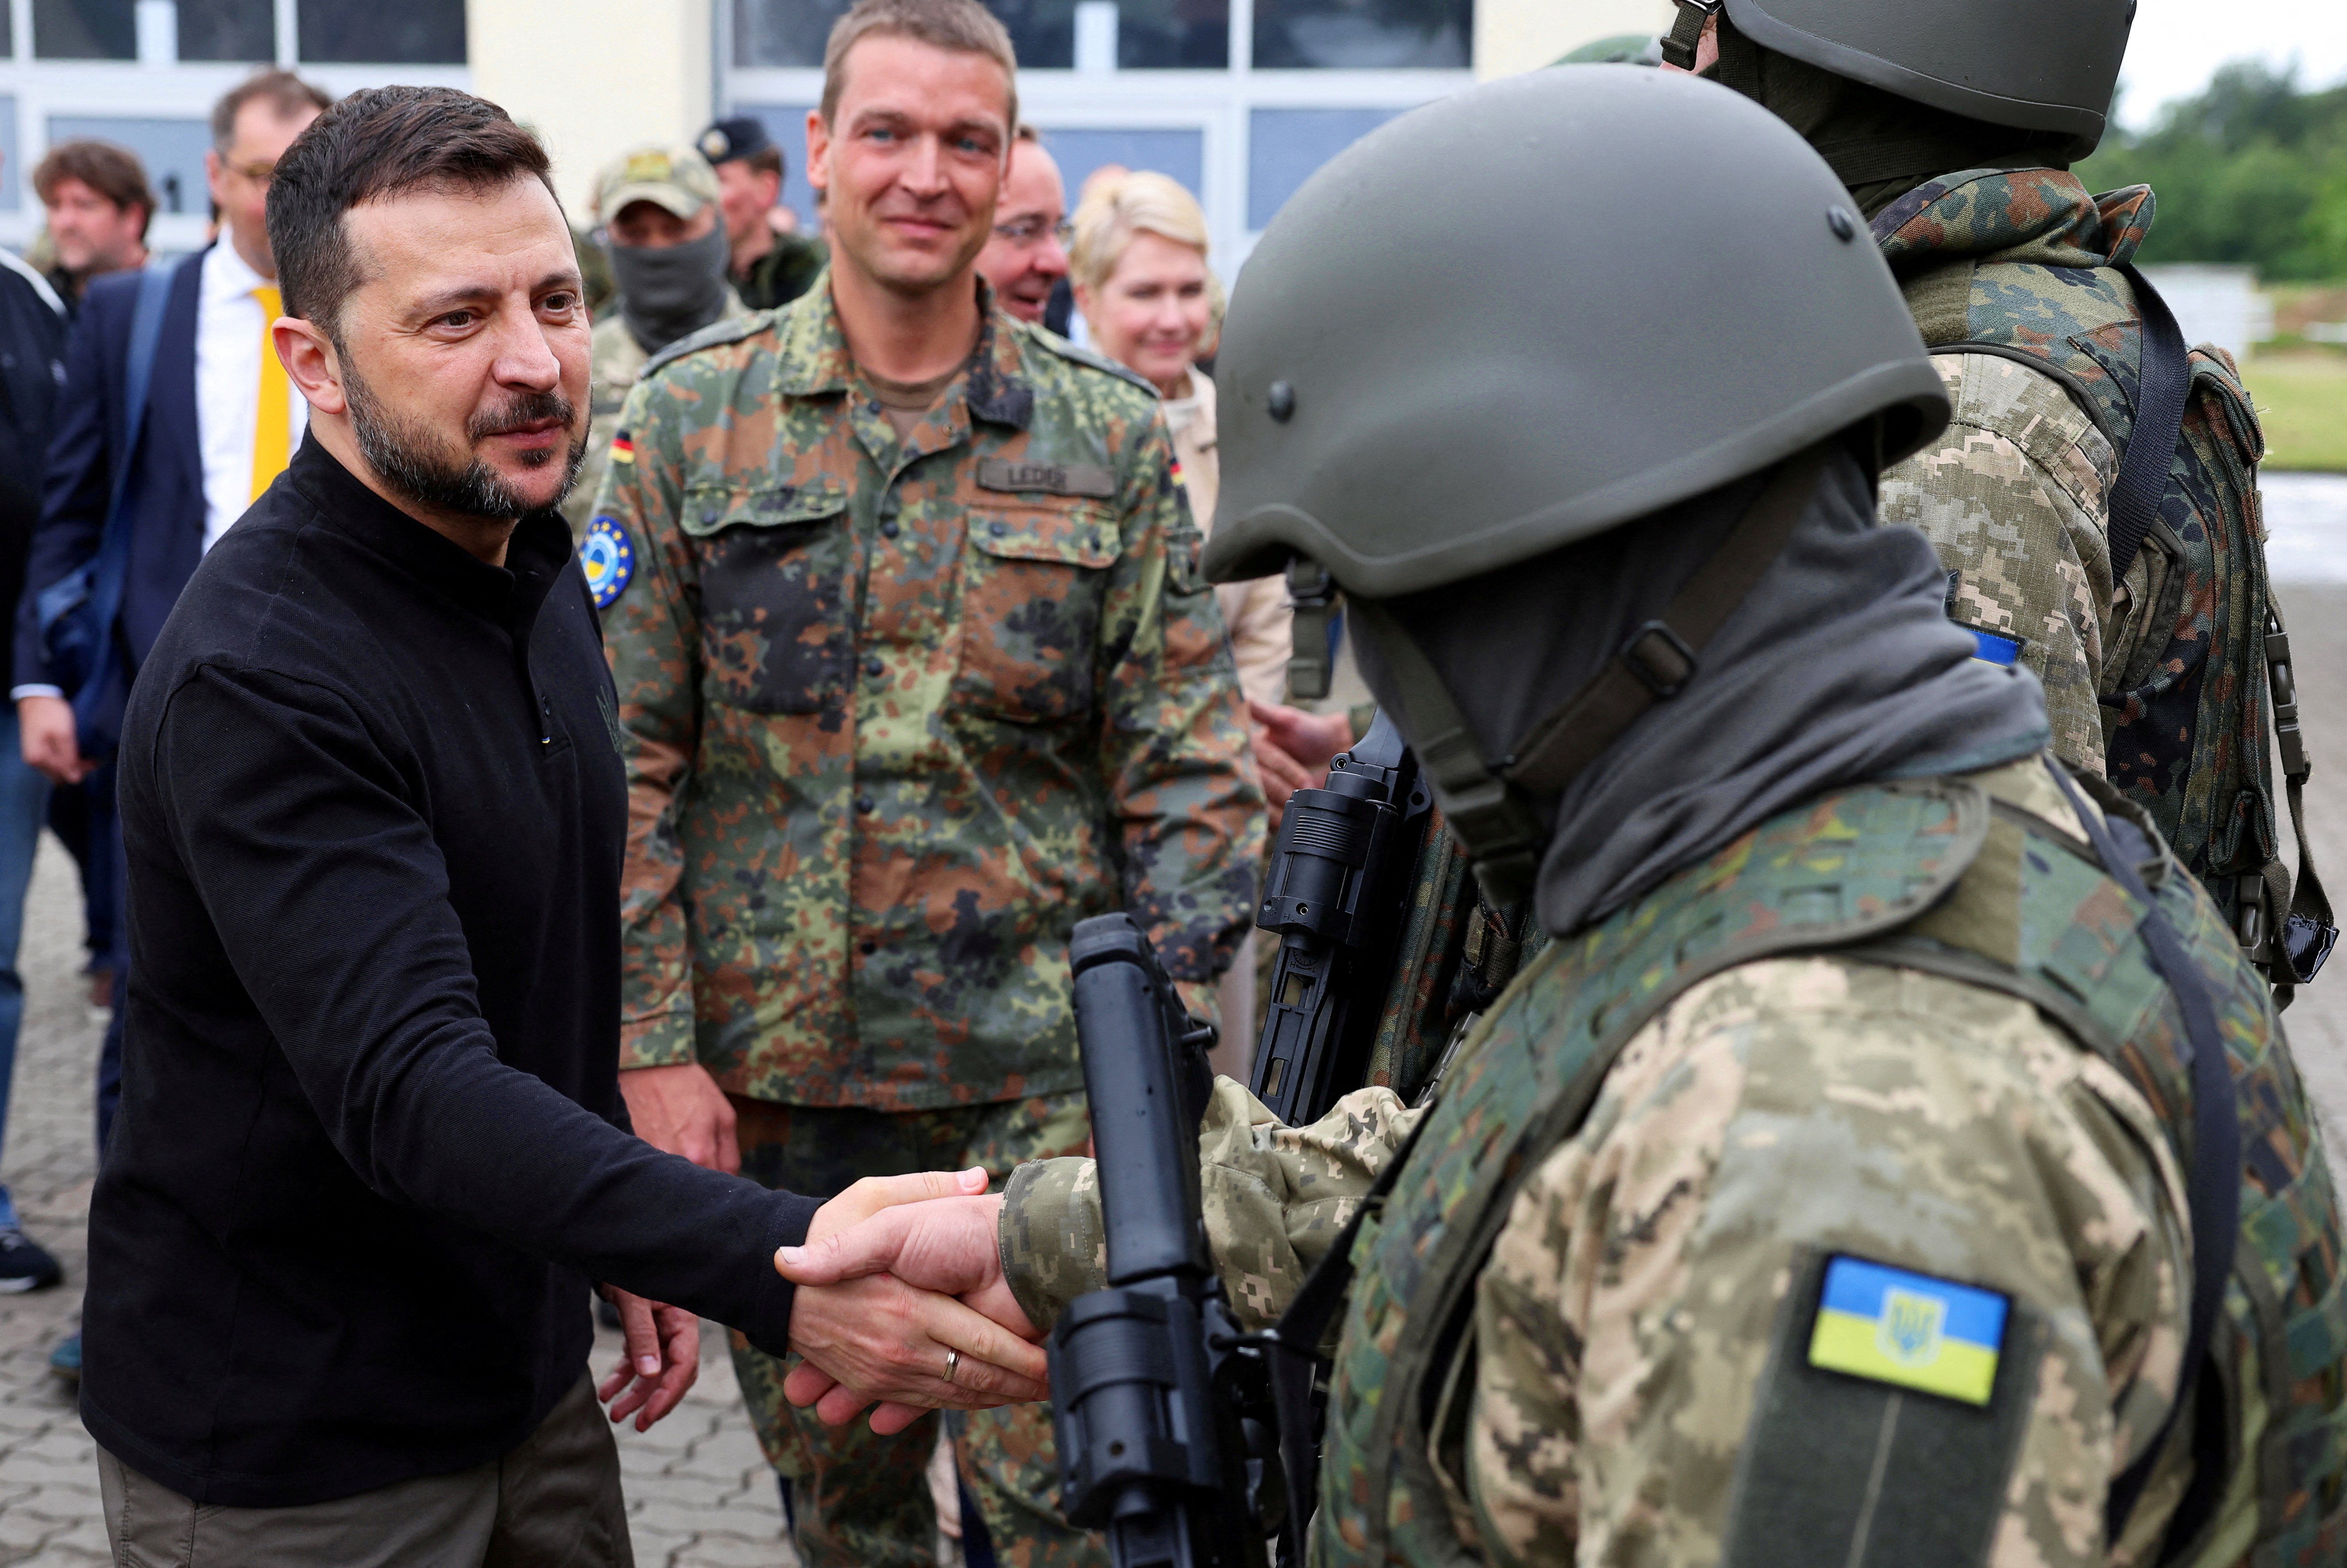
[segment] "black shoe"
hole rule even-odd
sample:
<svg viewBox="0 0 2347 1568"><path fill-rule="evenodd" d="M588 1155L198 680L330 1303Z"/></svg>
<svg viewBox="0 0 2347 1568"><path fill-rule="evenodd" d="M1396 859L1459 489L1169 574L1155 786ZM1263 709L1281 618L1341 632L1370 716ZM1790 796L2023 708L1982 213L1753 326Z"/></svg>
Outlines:
<svg viewBox="0 0 2347 1568"><path fill-rule="evenodd" d="M14 1225L0 1228L0 1293L22 1293L56 1285L62 1279L62 1269L55 1258Z"/></svg>

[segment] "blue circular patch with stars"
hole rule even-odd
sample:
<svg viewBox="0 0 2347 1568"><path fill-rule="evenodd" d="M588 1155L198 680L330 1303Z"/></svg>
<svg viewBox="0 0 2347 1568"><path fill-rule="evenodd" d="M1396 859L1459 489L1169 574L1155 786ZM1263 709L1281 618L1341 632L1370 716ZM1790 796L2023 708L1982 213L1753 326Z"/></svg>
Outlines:
<svg viewBox="0 0 2347 1568"><path fill-rule="evenodd" d="M579 548L580 559L588 587L598 610L607 609L617 600L631 579L633 568L632 548L627 535L615 518L607 515L595 517Z"/></svg>

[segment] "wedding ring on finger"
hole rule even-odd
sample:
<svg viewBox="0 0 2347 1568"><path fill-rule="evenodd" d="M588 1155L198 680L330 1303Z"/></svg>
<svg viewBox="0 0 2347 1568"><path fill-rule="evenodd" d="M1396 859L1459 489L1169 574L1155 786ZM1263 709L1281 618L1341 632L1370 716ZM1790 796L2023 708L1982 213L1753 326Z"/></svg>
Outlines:
<svg viewBox="0 0 2347 1568"><path fill-rule="evenodd" d="M949 1384L954 1384L961 1352L957 1349L949 1348L945 1368L944 1380Z"/></svg>

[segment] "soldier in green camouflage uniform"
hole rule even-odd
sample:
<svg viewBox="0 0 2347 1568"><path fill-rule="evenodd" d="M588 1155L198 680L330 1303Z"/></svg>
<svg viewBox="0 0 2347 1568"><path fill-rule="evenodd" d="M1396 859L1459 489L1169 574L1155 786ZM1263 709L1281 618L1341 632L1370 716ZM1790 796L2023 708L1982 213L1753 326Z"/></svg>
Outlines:
<svg viewBox="0 0 2347 1568"><path fill-rule="evenodd" d="M1205 1223L1225 1287L1247 1327L1272 1324L1324 1261L1349 1280L1339 1317L1286 1326L1334 1349L1312 1558L1317 1564L1875 1564L2333 1563L2347 1546L2347 1337L2337 1206L2311 1116L2268 995L2204 892L2101 781L2059 771L2036 683L1985 663L1943 614L1941 569L1921 537L1874 525L1870 466L1929 446L1950 412L1891 279L1826 168L1778 121L1705 83L1592 66L1497 82L1413 115L1328 164L1274 221L1236 292L1219 363L1235 396L1210 576L1257 571L1309 550L1345 589L1368 682L1414 744L1477 871L1506 900L1529 890L1551 940L1470 1038L1430 1106L1363 1088L1311 1127L1280 1126L1236 1083L1218 1081L1200 1136ZM883 1268L1038 1328L1105 1278L1101 1170L1066 1158L1020 1167L1003 1195L907 1206L783 1257L802 1284ZM1429 414L1394 371L1441 345L1456 374L1440 391L1452 449L1427 474L1380 433ZM1656 189L1679 193L1632 256L1607 242L1607 217ZM1749 242L1744 276L1723 282L1703 236L1726 220ZM1453 313L1425 313L1424 256L1441 248ZM1359 213L1380 213L1390 247L1360 254ZM1571 444L1525 414L1573 409ZM1614 389L1602 405L1571 401L1588 377Z"/></svg>
<svg viewBox="0 0 2347 1568"><path fill-rule="evenodd" d="M792 305L717 325L653 361L620 417L585 552L605 620L634 809L624 885L623 1074L638 1131L695 1156L795 1191L831 1192L863 1175L980 1163L995 1173L1087 1144L1065 945L1075 921L1129 908L1202 1005L1244 930L1264 828L1235 673L1156 398L1136 377L998 311L973 270L1010 129L1003 75L968 118L950 92L847 72L832 204L842 231L836 268ZM766 1450L788 1481L799 1553L810 1565L927 1562L936 1522L923 1474L938 1426L926 1418L901 1437L827 1429L782 1401L783 1365L735 1343L736 1368ZM1104 1562L1097 1542L1058 1519L1047 1409L989 1411L958 1427L961 1471L1002 1559L1032 1568ZM915 265L866 223L868 211L916 210L917 199L972 241L923 297L948 304L946 373L926 387L881 376L849 349L876 333L872 274ZM969 0L894 1L885 14L947 12L948 44L903 27L856 44L849 59L887 44L897 69L950 73L1001 29ZM950 189L856 183L932 136ZM710 1095L716 1111L672 1116L662 1094Z"/></svg>
<svg viewBox="0 0 2347 1568"><path fill-rule="evenodd" d="M699 155L688 150L649 148L629 152L604 168L596 183L596 210L599 222L608 230L626 208L639 201L655 205L682 224L690 224L718 202L717 179ZM594 324L591 347L592 428L600 438L610 436L627 398L651 355L672 341L624 313L625 300L615 300L615 310ZM601 438L593 443L563 509L576 541L585 538L608 462L609 445ZM743 314L747 307L730 285L712 299L709 318L689 323L693 330L721 317ZM610 257L591 242L586 249L596 251L609 267Z"/></svg>

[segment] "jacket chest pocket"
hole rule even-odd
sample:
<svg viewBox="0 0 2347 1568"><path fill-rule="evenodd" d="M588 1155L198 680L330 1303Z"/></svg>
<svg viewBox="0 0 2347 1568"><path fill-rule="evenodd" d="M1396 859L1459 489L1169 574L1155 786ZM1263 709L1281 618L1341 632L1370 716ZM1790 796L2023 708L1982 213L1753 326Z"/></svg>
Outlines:
<svg viewBox="0 0 2347 1568"><path fill-rule="evenodd" d="M1087 713L1093 705L1093 665L1109 571L1118 557L1120 539L1113 511L1093 503L974 506L968 513L969 548L965 553L960 652L955 687L958 705L1015 721L1047 722Z"/></svg>
<svg viewBox="0 0 2347 1568"><path fill-rule="evenodd" d="M713 700L761 713L815 713L844 703L854 646L848 603L850 543L844 493L783 488L687 495L682 523L699 545L702 692Z"/></svg>

